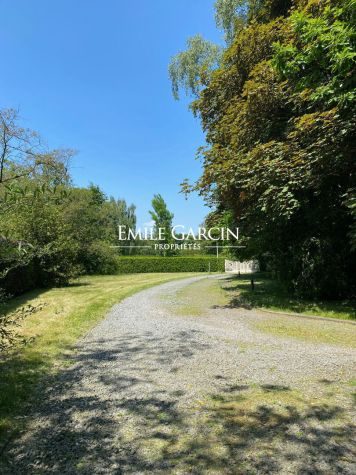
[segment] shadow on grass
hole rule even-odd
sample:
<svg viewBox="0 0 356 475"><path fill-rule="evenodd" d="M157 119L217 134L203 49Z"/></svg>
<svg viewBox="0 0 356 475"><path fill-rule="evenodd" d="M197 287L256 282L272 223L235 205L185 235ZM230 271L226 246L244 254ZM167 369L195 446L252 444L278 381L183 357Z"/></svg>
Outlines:
<svg viewBox="0 0 356 475"><path fill-rule="evenodd" d="M27 292L20 296L15 297L5 302L0 303L0 315L7 314L5 313L13 312L19 309L27 304L29 300L36 299L48 289L42 288L38 288Z"/></svg>
<svg viewBox="0 0 356 475"><path fill-rule="evenodd" d="M80 287L93 285L89 282L87 282L83 280L79 281L73 281L68 284L67 287L71 288L74 287Z"/></svg>
<svg viewBox="0 0 356 475"><path fill-rule="evenodd" d="M15 311L25 305L30 301L39 297L44 293L54 288L38 288L29 291L19 296L14 297L4 303L0 303L0 315L6 313ZM91 282L81 281L74 281L70 282L67 286L63 287L57 287L60 288L69 288L84 287L92 285Z"/></svg>
<svg viewBox="0 0 356 475"><path fill-rule="evenodd" d="M343 421L344 409L334 404L300 402L288 386L272 384L254 386L226 383L218 393L211 394L191 407L179 403L184 391L164 389L153 380L159 366L170 372L208 346L200 344L199 331L192 332L176 331L168 338L153 336L149 331L140 335L129 333L108 344L107 340L94 340L84 347L79 347L75 358L76 364L62 371L39 400L28 409L28 416L38 423L24 437L10 446L5 454L2 474L21 474L131 473L254 474L287 473L292 466L292 474L336 474L349 473L352 454L350 444L352 426Z"/></svg>
<svg viewBox="0 0 356 475"><path fill-rule="evenodd" d="M340 318L356 319L356 301L310 301L297 298L288 293L281 283L267 277L263 274L255 274L250 276L243 275L239 276L232 276L225 279L226 284L222 288L230 295L230 300L226 307L229 308L241 308L250 309L258 307L263 307L263 308L296 313L302 313L319 314L324 312L329 313L329 316ZM254 291L251 287L251 278L253 278L254 284Z"/></svg>

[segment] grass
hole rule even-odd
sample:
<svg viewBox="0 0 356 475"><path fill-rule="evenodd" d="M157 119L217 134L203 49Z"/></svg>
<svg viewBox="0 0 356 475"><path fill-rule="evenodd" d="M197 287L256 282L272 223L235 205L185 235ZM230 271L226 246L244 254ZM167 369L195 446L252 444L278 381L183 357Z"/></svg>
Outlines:
<svg viewBox="0 0 356 475"><path fill-rule="evenodd" d="M301 319L277 316L266 315L264 319L253 323L254 327L261 331L269 333L282 337L289 337L308 342L317 343L324 343L352 348L356 348L356 335L355 328L348 325L341 325L337 322L326 322L322 321Z"/></svg>
<svg viewBox="0 0 356 475"><path fill-rule="evenodd" d="M113 276L91 276L81 278L68 287L33 291L11 300L7 305L2 307L1 311L13 311L28 303L41 309L32 314L23 321L20 331L25 337L33 338L33 342L12 352L6 359L0 360L0 443L6 441L10 433L20 428L23 414L34 395L40 381L45 378L55 374L56 370L68 362L67 356L72 353L75 342L95 325L115 303L136 292L145 288L172 280L197 274L181 273L136 274Z"/></svg>
<svg viewBox="0 0 356 475"><path fill-rule="evenodd" d="M203 279L184 288L175 294L176 300L173 305L176 314L181 315L201 316L209 308L220 306L250 308L258 308L275 312L286 313L292 313L330 318L350 320L356 320L356 300L334 301L315 301L299 299L286 291L281 283L271 279L262 274L254 274L253 276L231 276L226 279ZM254 292L251 288L251 277L254 279Z"/></svg>
<svg viewBox="0 0 356 475"><path fill-rule="evenodd" d="M250 280L245 276L217 279L203 279L183 288L175 294L171 308L178 315L186 315L198 317L206 315L207 311L215 307L239 307L272 309L267 305L272 304L273 310L281 312L297 312L315 315L311 307L312 303L300 301L285 294L279 284L261 276L254 275L255 291L251 290ZM266 313L257 319L251 319L251 324L259 330L282 337L289 337L308 342L319 343L324 343L353 348L356 347L355 327L348 325L341 325L337 322L327 322L309 319L292 318L281 315L271 315ZM351 304L332 303L322 302L324 303L313 304L318 311L317 316L352 319L353 315Z"/></svg>
<svg viewBox="0 0 356 475"><path fill-rule="evenodd" d="M293 296L277 281L266 277L262 274L253 275L255 287L254 291L251 290L251 276L232 276L225 287L225 290L231 294L230 301L230 306L237 306L256 307L273 311L291 313L297 313L314 316L320 316L330 318L356 320L356 300L334 301L315 301L300 299Z"/></svg>
<svg viewBox="0 0 356 475"><path fill-rule="evenodd" d="M218 283L221 279L216 279L206 278L193 283L176 292L174 302L170 302L173 308L174 313L178 315L200 316L204 314L207 308L215 306L225 305L227 302L227 298L222 287Z"/></svg>
<svg viewBox="0 0 356 475"><path fill-rule="evenodd" d="M271 384L229 384L213 394L207 395L180 410L173 406L150 406L145 409L153 411L153 417L141 419L143 413L130 405L130 426L125 425L125 440L138 450L134 453L145 463L166 463L168 473L205 473L215 475L226 473L246 474L267 473L335 473L335 468L344 463L352 464L352 398L349 390L331 381L320 382L307 393L286 386ZM142 422L146 430L142 434Z"/></svg>
<svg viewBox="0 0 356 475"><path fill-rule="evenodd" d="M288 387L276 385L239 385L228 388L226 392L215 395L208 401L203 403L205 418L202 422L202 426L209 423L210 429L209 434L200 435L202 443L215 447L215 453L223 454L221 458L240 457L236 454L245 452L239 463L240 469L236 473L259 473L260 463L266 457L265 474L268 470L268 463L274 460L274 464L280 464L281 474L284 468L295 468L295 473L300 462L297 458L288 460L288 454L307 446L306 454L313 445L320 461L324 458L330 462L327 458L327 453L333 444L347 445L350 435L349 425L352 421L350 412L352 404L349 392L333 384L323 387L319 382L317 395L307 394ZM345 405L342 409L336 400L341 393L346 398ZM330 444L324 453L320 448L321 444ZM269 471L274 472L273 463ZM330 439L326 442L326 433Z"/></svg>

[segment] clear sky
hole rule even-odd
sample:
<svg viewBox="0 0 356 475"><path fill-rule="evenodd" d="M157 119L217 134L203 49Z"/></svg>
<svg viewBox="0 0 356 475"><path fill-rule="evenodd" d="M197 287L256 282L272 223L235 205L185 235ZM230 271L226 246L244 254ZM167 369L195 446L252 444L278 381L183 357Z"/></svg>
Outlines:
<svg viewBox="0 0 356 475"><path fill-rule="evenodd" d="M137 204L138 223L142 225L150 220L148 212L153 193L161 193L176 216L174 222L197 227L208 211L200 197L194 195L186 201L179 191L179 183L186 177L194 179L200 175L200 163L195 160L196 149L205 142L198 120L194 118L187 108L187 100L175 101L172 96L167 70L170 57L185 47L186 38L197 33L216 42L222 39L214 24L213 0L0 0L0 40L1 44L0 107L19 107L24 125L40 132L51 148L66 147L79 150L72 163L71 172L76 185L85 186L92 182L99 185L107 194Z"/></svg>

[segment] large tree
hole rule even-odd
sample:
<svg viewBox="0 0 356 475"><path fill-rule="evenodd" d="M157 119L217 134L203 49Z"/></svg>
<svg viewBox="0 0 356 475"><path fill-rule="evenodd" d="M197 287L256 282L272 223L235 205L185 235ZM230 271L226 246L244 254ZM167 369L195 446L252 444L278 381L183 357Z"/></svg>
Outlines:
<svg viewBox="0 0 356 475"><path fill-rule="evenodd" d="M275 272L301 294L333 297L352 295L354 291L352 270L355 263L353 216L355 212L355 111L353 106L355 95L355 0L281 2L271 1L244 2L239 28L234 29L234 37L225 49L217 66L204 76L205 87L191 91L197 96L191 107L201 119L208 145L200 150L203 166L202 178L191 188L185 181L184 188L197 190L222 213L231 211L247 244L247 252L264 258Z"/></svg>

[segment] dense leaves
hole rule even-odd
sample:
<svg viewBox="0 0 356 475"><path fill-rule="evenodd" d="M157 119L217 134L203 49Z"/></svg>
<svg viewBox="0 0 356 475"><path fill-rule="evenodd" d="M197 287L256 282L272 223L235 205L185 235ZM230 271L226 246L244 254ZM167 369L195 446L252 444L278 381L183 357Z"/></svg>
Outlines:
<svg viewBox="0 0 356 475"><path fill-rule="evenodd" d="M210 42L203 39L199 34L187 40L187 50L179 53L173 58L169 67L169 73L172 83L172 91L175 98L179 99L179 88L182 87L187 91L191 91L196 94L199 90L201 86L205 84L210 70L216 65L219 59L220 50L218 46Z"/></svg>
<svg viewBox="0 0 356 475"><path fill-rule="evenodd" d="M355 194L355 112L354 108L355 88L355 5L353 1L293 1L293 7L288 13L275 2L260 2L259 12L247 14L246 25L236 33L230 46L226 48L218 68L211 72L207 86L200 91L192 105L193 110L201 119L208 145L200 150L203 166L203 176L193 187L184 181L184 191L197 190L222 214L229 212L240 226L247 246L246 253L257 256L300 294L312 296L340 297L354 293L352 269L355 264Z"/></svg>
<svg viewBox="0 0 356 475"><path fill-rule="evenodd" d="M83 273L114 273L117 268L116 252L112 246L118 244L118 224L136 227L135 206L128 206L124 200L108 199L97 186L92 185L87 188L77 188L72 185L68 171L68 162L74 152L70 150L47 150L38 134L19 125L20 120L17 111L5 109L0 111L0 350L7 348L17 341L15 328L19 320L27 315L25 310L15 314L4 313L2 304L12 296L39 286L67 285L71 278Z"/></svg>
<svg viewBox="0 0 356 475"><path fill-rule="evenodd" d="M208 257L188 257L174 256L168 257L146 256L120 256L118 259L118 273L140 273L163 272L224 272L225 260L224 258Z"/></svg>

